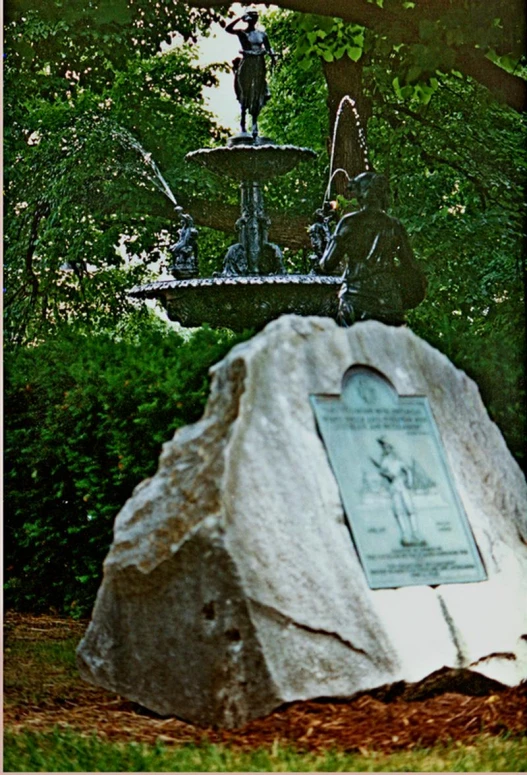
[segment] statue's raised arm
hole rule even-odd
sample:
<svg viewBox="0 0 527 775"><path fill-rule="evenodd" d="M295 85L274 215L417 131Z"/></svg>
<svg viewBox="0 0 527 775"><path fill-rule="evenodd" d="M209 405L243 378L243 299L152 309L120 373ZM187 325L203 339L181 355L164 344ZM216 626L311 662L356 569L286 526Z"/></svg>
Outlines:
<svg viewBox="0 0 527 775"><path fill-rule="evenodd" d="M234 60L233 65L235 77L235 93L241 107L241 132L246 135L246 114L250 114L252 118L252 134L255 139L258 134L258 117L261 110L270 97L266 76L266 55L270 56L273 63L275 62L275 55L270 45L267 34L262 30L256 29L258 18L258 12L254 10L248 10L242 16L235 19L226 25L225 29L228 33L237 35L241 46L240 57ZM238 27L239 23L245 23L245 28Z"/></svg>
<svg viewBox="0 0 527 775"><path fill-rule="evenodd" d="M244 31L236 29L236 27L242 20L243 22L243 17L238 17L232 21L225 26L226 32L237 35L240 37Z"/></svg>

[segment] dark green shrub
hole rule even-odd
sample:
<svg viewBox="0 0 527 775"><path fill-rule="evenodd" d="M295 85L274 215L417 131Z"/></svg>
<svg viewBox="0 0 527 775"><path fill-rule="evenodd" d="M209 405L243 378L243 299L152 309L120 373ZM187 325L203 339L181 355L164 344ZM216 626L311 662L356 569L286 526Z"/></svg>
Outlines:
<svg viewBox="0 0 527 775"><path fill-rule="evenodd" d="M483 325L475 325L447 310L442 311L427 300L409 315L409 322L414 332L446 355L456 367L462 369L477 383L482 399L491 418L499 427L512 454L523 470L527 472L527 418L525 358L526 354L525 327L525 317L521 299L506 299L488 318Z"/></svg>
<svg viewBox="0 0 527 775"><path fill-rule="evenodd" d="M43 344L7 353L5 367L5 478L6 604L35 611L51 608L80 615L88 613L100 580L101 565L111 540L112 525L116 514L139 481L154 473L162 443L170 439L177 427L199 420L208 394L208 370L238 340L230 333L201 328L187 340L158 324L148 324L136 338L119 340L104 334L92 336L64 329Z"/></svg>

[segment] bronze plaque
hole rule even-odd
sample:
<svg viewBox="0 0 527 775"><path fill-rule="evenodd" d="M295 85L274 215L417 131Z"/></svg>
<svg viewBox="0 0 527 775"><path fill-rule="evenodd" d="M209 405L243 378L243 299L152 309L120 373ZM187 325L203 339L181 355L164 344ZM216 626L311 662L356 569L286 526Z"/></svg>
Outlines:
<svg viewBox="0 0 527 775"><path fill-rule="evenodd" d="M314 395L310 397L320 433L339 487L349 526L370 587L374 589L416 585L431 585L484 581L487 577L465 513L451 476L439 433L426 396L399 396L389 381L376 371L366 367L353 367L346 375L341 396Z"/></svg>

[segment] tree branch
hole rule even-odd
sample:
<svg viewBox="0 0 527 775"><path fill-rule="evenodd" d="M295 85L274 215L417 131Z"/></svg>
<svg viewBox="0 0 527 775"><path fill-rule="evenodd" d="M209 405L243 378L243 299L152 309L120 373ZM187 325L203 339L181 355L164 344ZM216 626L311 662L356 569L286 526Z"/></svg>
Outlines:
<svg viewBox="0 0 527 775"><path fill-rule="evenodd" d="M408 131L408 137L414 145L418 148L422 160L433 168L440 166L446 166L458 172L465 177L471 182L480 198L482 206L485 209L487 205L487 201L489 197L488 190L477 173L471 172L463 162L452 158L447 158L447 155L441 155L443 152L447 154L452 150L447 143L443 147L435 145L435 153L431 152L424 147L422 140L414 131ZM391 106L393 111L389 118L386 119L392 127L403 124L403 120L397 115L397 112L411 116L413 120L420 121L424 125L437 130L440 129L431 122L424 120L417 114L400 106Z"/></svg>
<svg viewBox="0 0 527 775"><path fill-rule="evenodd" d="M399 16L390 11L386 11L375 4L370 3L365 0L280 0L275 5L288 10L333 17L339 17L351 22L374 28L380 24L385 25L395 21L399 21ZM227 7L232 4L223 0L186 0L187 4L192 7L212 8L217 7Z"/></svg>
<svg viewBox="0 0 527 775"><path fill-rule="evenodd" d="M496 97L518 112L523 112L527 106L527 81L506 71L494 63L476 50L464 45L456 50L456 67L464 73L488 88Z"/></svg>
<svg viewBox="0 0 527 775"><path fill-rule="evenodd" d="M26 251L24 261L26 273L28 279L31 285L31 303L34 304L39 292L39 281L37 276L34 271L33 264L33 260L37 243L39 227L42 219L46 217L49 213L50 207L45 203L39 203L36 207L32 218Z"/></svg>

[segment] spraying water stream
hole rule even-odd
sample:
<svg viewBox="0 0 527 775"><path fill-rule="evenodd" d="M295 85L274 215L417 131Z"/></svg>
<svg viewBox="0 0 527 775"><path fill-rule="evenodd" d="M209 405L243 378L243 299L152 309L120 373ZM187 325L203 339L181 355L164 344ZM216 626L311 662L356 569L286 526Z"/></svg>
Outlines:
<svg viewBox="0 0 527 775"><path fill-rule="evenodd" d="M362 152L364 168L366 171L370 170L366 140L364 131L359 114L356 107L356 102L349 95L345 95L341 100L337 110L333 132L329 172L329 179L324 198L324 202L329 200L330 196L332 182L337 173L343 172L350 180L349 174L342 168L333 169L335 156L336 144L336 140L341 118L346 104L350 106L354 119L360 147Z"/></svg>
<svg viewBox="0 0 527 775"><path fill-rule="evenodd" d="M115 138L122 146L132 149L138 153L149 170L147 177L154 186L170 200L174 207L178 207L178 203L175 196L167 182L160 171L152 156L133 135L123 128L120 127L113 132Z"/></svg>

